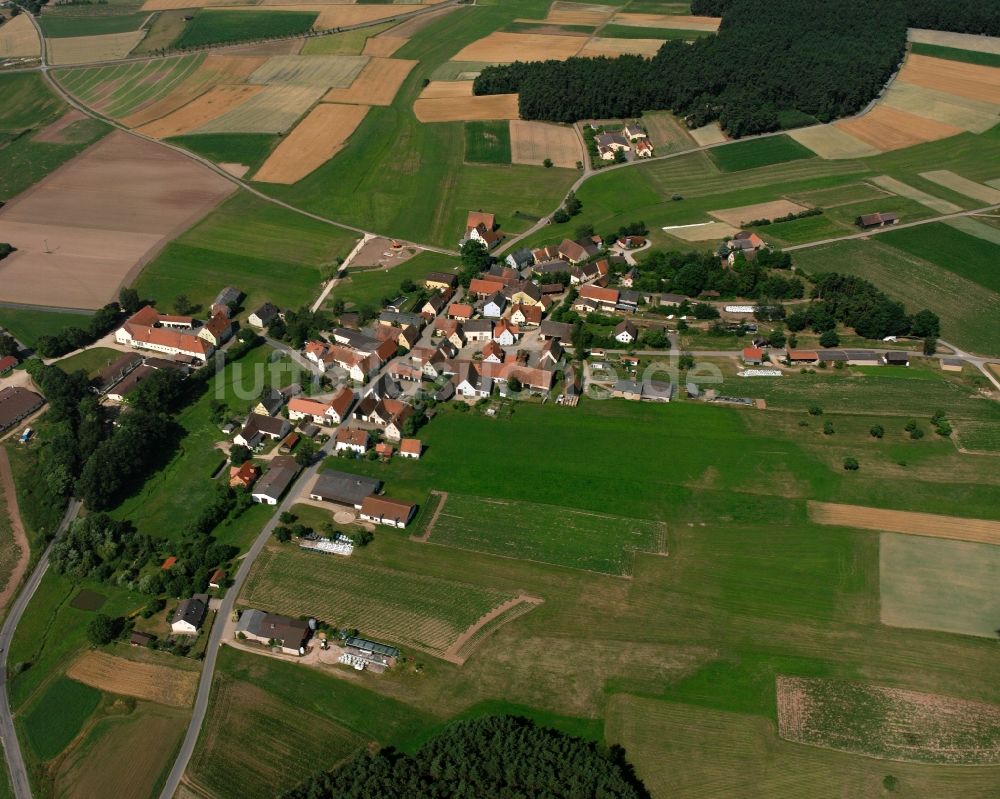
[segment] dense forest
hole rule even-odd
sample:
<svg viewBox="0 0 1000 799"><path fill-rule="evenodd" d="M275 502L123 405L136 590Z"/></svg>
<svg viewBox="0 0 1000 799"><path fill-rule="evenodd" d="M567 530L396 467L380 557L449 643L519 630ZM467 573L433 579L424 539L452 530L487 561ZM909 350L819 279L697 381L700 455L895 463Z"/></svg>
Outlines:
<svg viewBox="0 0 1000 799"><path fill-rule="evenodd" d="M645 109L671 109L695 128L716 119L735 137L803 124L814 119L825 122L857 112L874 98L899 64L905 51L906 18L901 6L856 0L829 0L819 3L790 0L736 0L728 7L717 35L700 38L692 44L668 40L652 60L636 56L527 63L488 67L474 81L475 94L519 93L522 118L567 122L590 118L619 118L638 115Z"/></svg>
<svg viewBox="0 0 1000 799"><path fill-rule="evenodd" d="M648 799L648 793L634 775L620 748L606 751L594 743L540 727L526 719L509 716L497 716L454 723L411 756L389 749L372 754L365 751L340 769L319 774L284 795L286 799L474 799Z"/></svg>
<svg viewBox="0 0 1000 799"><path fill-rule="evenodd" d="M897 0L906 16L907 24L912 27L995 36L1000 36L1000 4L995 0ZM692 0L691 14L710 16L721 16L732 6L741 0ZM890 2L882 0L880 6L889 6Z"/></svg>

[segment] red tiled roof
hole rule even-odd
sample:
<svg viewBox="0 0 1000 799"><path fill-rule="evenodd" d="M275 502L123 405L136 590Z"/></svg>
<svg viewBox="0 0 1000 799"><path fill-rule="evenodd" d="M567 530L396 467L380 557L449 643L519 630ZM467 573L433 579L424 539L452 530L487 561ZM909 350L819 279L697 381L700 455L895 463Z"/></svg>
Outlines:
<svg viewBox="0 0 1000 799"><path fill-rule="evenodd" d="M469 211L467 218L467 229L475 228L482 223L489 231L495 226L495 215L491 213L478 211Z"/></svg>
<svg viewBox="0 0 1000 799"><path fill-rule="evenodd" d="M420 454L422 450L422 443L419 439L407 438L401 440L400 447L400 451L409 454Z"/></svg>
<svg viewBox="0 0 1000 799"><path fill-rule="evenodd" d="M763 352L762 348L748 347L743 349L743 359L751 359L760 360L763 356Z"/></svg>
<svg viewBox="0 0 1000 799"><path fill-rule="evenodd" d="M288 405L289 411L298 412L316 416L324 416L329 405L319 401L303 397L295 397L289 400Z"/></svg>
<svg viewBox="0 0 1000 799"><path fill-rule="evenodd" d="M617 303L619 296L618 289L604 288L592 285L585 285L580 287L579 292L579 296L584 299L591 299L596 301L612 303Z"/></svg>
<svg viewBox="0 0 1000 799"><path fill-rule="evenodd" d="M343 417L350 406L354 398L354 392L345 386L329 401L329 407L333 409L339 417Z"/></svg>

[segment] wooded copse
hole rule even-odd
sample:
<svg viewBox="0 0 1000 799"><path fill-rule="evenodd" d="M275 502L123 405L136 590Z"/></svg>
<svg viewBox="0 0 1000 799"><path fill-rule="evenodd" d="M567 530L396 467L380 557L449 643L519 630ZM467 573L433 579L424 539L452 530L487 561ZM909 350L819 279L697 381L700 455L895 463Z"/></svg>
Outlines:
<svg viewBox="0 0 1000 799"><path fill-rule="evenodd" d="M685 118L690 127L699 127L717 119L729 134L736 137L777 130L785 123L801 124L810 118L824 122L858 112L877 95L904 57L907 20L901 5L870 4L864 0L831 0L821 3L798 0L735 0L726 10L718 34L697 39L693 44L668 40L651 60L631 54L614 58L581 58L486 67L474 82L475 95L518 92L521 118L571 123L581 119L631 117L649 110L668 109Z"/></svg>

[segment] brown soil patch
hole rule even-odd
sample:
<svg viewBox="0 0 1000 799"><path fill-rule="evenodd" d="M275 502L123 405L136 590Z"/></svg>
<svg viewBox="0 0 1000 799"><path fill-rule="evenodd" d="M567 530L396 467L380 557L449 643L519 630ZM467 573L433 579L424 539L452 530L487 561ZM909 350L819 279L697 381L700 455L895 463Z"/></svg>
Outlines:
<svg viewBox="0 0 1000 799"><path fill-rule="evenodd" d="M344 144L360 123L369 110L369 106L329 104L320 104L282 141L257 172L254 179L258 181L288 184L297 182L327 161L343 148Z"/></svg>
<svg viewBox="0 0 1000 799"><path fill-rule="evenodd" d="M389 36L376 36L368 38L362 51L362 55L385 58L391 57L397 50L409 41L409 37Z"/></svg>
<svg viewBox="0 0 1000 799"><path fill-rule="evenodd" d="M620 13L615 15L612 23L628 26L700 31L717 31L721 23L721 17L716 17L681 15L668 15L641 13Z"/></svg>
<svg viewBox="0 0 1000 799"><path fill-rule="evenodd" d="M510 131L512 158L513 163L541 165L547 157L557 166L571 168L575 168L577 162L584 159L580 140L572 127L540 122L520 120L515 119L510 121Z"/></svg>
<svg viewBox="0 0 1000 799"><path fill-rule="evenodd" d="M415 116L422 122L517 119L519 115L517 94L501 94L486 96L426 99L418 99L414 104Z"/></svg>
<svg viewBox="0 0 1000 799"><path fill-rule="evenodd" d="M256 85L228 85L213 88L187 105L164 117L138 128L138 132L156 138L164 138L180 135L194 130L238 107L266 88Z"/></svg>
<svg viewBox="0 0 1000 799"><path fill-rule="evenodd" d="M87 118L87 116L77 109L71 109L55 121L50 124L34 135L33 140L42 142L57 143L65 143L67 139L64 134L65 130L73 123Z"/></svg>
<svg viewBox="0 0 1000 799"><path fill-rule="evenodd" d="M0 263L0 301L74 308L98 308L116 296L120 285L159 251L166 241L193 225L235 189L232 183L183 155L116 130L0 209L0 240L12 243L19 250Z"/></svg>
<svg viewBox="0 0 1000 799"><path fill-rule="evenodd" d="M663 41L659 39L638 39L593 37L577 54L581 57L598 57L603 56L614 57L627 54L646 56L654 56L663 45Z"/></svg>
<svg viewBox="0 0 1000 799"><path fill-rule="evenodd" d="M670 226L663 228L664 232L674 237L687 242L710 241L717 241L730 236L738 232L739 228L724 222L708 222L710 223L679 226Z"/></svg>
<svg viewBox="0 0 1000 799"><path fill-rule="evenodd" d="M259 56L225 56L209 55L192 75L185 79L164 97L121 118L121 123L134 128L160 118L181 108L217 85L226 83L239 84L264 63L266 58Z"/></svg>
<svg viewBox="0 0 1000 799"><path fill-rule="evenodd" d="M41 49L38 34L27 15L21 14L0 26L0 58L22 58L39 57Z"/></svg>
<svg viewBox="0 0 1000 799"><path fill-rule="evenodd" d="M419 99L455 98L456 97L473 97L473 89L474 81L432 81L420 92Z"/></svg>
<svg viewBox="0 0 1000 799"><path fill-rule="evenodd" d="M242 178L249 170L249 166L247 165L236 163L219 163L218 165L229 174L235 176L233 177Z"/></svg>
<svg viewBox="0 0 1000 799"><path fill-rule="evenodd" d="M810 519L815 523L949 539L1000 545L1000 521L975 519L829 503L810 501L808 505Z"/></svg>
<svg viewBox="0 0 1000 799"><path fill-rule="evenodd" d="M0 492L3 496L12 531L12 542L3 542L4 547L11 546L14 551L14 564L10 575L0 591L0 609L6 608L12 599L26 571L30 558L30 548L20 515L13 475L6 449L0 446Z"/></svg>
<svg viewBox="0 0 1000 799"><path fill-rule="evenodd" d="M462 7L452 5L405 20L385 33L373 38L411 38L428 26L444 16L460 9Z"/></svg>
<svg viewBox="0 0 1000 799"><path fill-rule="evenodd" d="M463 632L448 648L442 656L443 660L462 665L477 647L471 646L479 641L487 634L491 633L500 626L524 614L543 602L541 598L522 594L494 608L483 616Z"/></svg>
<svg viewBox="0 0 1000 799"><path fill-rule="evenodd" d="M564 60L578 54L587 41L587 37L581 36L552 35L523 33L494 32L484 38L470 44L453 56L452 60L506 63L521 61Z"/></svg>
<svg viewBox="0 0 1000 799"><path fill-rule="evenodd" d="M357 76L349 88L333 88L323 98L324 102L334 102L384 106L391 105L400 87L418 61L373 57Z"/></svg>
<svg viewBox="0 0 1000 799"><path fill-rule="evenodd" d="M772 219L793 213L797 213L807 210L805 206L785 200L774 201L727 209L709 211L710 214L730 224L738 227L744 224L757 219Z"/></svg>
<svg viewBox="0 0 1000 799"><path fill-rule="evenodd" d="M189 707L192 703L197 689L198 672L182 670L159 664L135 661L115 656L96 650L91 650L83 654L72 663L67 671L68 677L107 692L134 697L176 707Z"/></svg>
<svg viewBox="0 0 1000 799"><path fill-rule="evenodd" d="M1000 105L1000 69L992 67L911 54L906 60L897 79L910 83L976 100L982 100Z"/></svg>
<svg viewBox="0 0 1000 799"><path fill-rule="evenodd" d="M860 118L841 120L833 124L851 135L883 152L912 146L920 143L947 138L962 132L960 128L883 105L879 105Z"/></svg>

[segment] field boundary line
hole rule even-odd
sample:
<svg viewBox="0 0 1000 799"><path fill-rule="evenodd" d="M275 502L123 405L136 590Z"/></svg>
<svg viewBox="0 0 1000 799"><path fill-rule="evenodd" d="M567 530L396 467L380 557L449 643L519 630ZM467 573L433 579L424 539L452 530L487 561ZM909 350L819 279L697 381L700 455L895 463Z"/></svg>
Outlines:
<svg viewBox="0 0 1000 799"><path fill-rule="evenodd" d="M1000 545L1000 521L970 518L833 503L819 502L810 500L807 505L810 520L818 524L840 526L986 544Z"/></svg>
<svg viewBox="0 0 1000 799"><path fill-rule="evenodd" d="M410 540L421 543L427 543L430 536L443 510L448 498L448 492L431 490L430 495L439 497L438 504L422 535L411 535Z"/></svg>
<svg viewBox="0 0 1000 799"><path fill-rule="evenodd" d="M462 649L478 631L494 620L522 604L527 604L535 607L545 602L542 598L522 593L515 597L495 607L481 617L461 634L447 649L440 657L445 660L462 666L469 656L462 657L458 654Z"/></svg>

